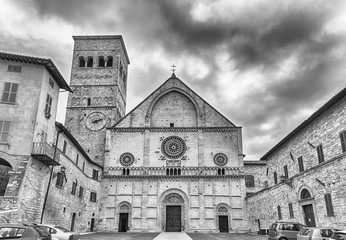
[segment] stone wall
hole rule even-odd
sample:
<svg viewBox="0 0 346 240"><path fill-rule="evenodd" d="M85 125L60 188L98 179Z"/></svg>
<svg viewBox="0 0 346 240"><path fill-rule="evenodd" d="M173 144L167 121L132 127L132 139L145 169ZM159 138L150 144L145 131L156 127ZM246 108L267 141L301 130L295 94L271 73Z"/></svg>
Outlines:
<svg viewBox="0 0 346 240"><path fill-rule="evenodd" d="M54 168L44 217L43 221L46 223L57 224L70 230L71 227L73 212L76 216L74 230L83 232L90 231L92 218L95 222L94 231L98 220L98 210L100 202L99 200L101 184L102 168L91 162L76 146L68 136L60 132L58 146L58 150L60 153L60 165L55 167ZM56 186L58 173L62 171L62 166L66 169L64 173L63 186L59 187ZM97 196L96 202L90 202L90 196L91 192L95 192ZM72 188L73 182L77 183L76 192L72 195ZM93 179L93 170L98 170L98 179ZM67 142L66 154L62 152L64 141ZM83 187L83 195L80 197L80 187ZM77 161L77 153L78 155L78 164Z"/></svg>
<svg viewBox="0 0 346 240"><path fill-rule="evenodd" d="M266 174L267 170L267 166L265 161L244 161L244 169L245 175L254 177L254 184L250 186L250 184L246 184L246 191L247 195L257 192L267 187L268 187L267 175ZM247 179L245 176L245 180Z"/></svg>
<svg viewBox="0 0 346 240"><path fill-rule="evenodd" d="M266 160L268 168L268 172L269 188L261 191L247 198L247 210L249 221L254 230L258 227L255 220L259 219L263 228L268 228L273 221L278 220L277 206L281 206L282 220L292 220L307 224L304 214L303 207L310 204L313 206L314 216L317 226L331 226L337 228L343 228L346 224L342 216L345 210L345 184L346 180L343 171L346 167L345 155L342 151L339 133L346 130L346 100L344 96L339 96L338 101L331 107L325 110L316 118L273 152L269 156ZM332 203L334 210L334 216L328 216L326 211L325 194L330 194ZM322 143L324 155L324 162L319 164L316 147ZM306 188L310 193L313 199L307 201L301 199L301 191ZM304 171L299 172L298 157L303 157ZM287 165L289 178L285 180L280 178L284 173L284 166ZM290 217L287 204L292 202L294 217ZM273 172L277 173L278 184L274 184Z"/></svg>

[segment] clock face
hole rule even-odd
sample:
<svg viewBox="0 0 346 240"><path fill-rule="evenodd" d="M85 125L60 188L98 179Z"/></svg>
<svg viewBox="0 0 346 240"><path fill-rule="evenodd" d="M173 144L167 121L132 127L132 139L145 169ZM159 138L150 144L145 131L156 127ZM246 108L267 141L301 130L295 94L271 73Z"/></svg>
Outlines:
<svg viewBox="0 0 346 240"><path fill-rule="evenodd" d="M96 112L89 114L89 115L86 120L86 127L91 130L94 131L98 131L102 129L106 124L106 118L104 114L100 112Z"/></svg>

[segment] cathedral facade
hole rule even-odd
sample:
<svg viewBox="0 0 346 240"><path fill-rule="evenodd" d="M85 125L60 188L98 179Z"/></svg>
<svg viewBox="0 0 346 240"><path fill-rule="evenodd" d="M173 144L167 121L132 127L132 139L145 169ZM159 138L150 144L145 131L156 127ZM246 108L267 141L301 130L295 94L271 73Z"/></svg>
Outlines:
<svg viewBox="0 0 346 240"><path fill-rule="evenodd" d="M180 80L174 74L135 108L125 116L128 59L124 43L121 36L95 36L91 37L74 37L75 45L71 76L71 87L74 92L70 95L67 109L66 126L73 135L93 159L104 167L103 174L97 226L99 230L116 231L197 231L220 232L241 231L246 229L244 202L245 192L241 127L237 127L211 106Z"/></svg>

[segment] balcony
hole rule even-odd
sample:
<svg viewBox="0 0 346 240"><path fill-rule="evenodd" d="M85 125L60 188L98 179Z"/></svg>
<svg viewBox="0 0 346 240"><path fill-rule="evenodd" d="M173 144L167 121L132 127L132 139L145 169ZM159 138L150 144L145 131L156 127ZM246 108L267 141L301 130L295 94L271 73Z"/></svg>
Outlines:
<svg viewBox="0 0 346 240"><path fill-rule="evenodd" d="M35 158L40 161L46 165L51 165L55 166L60 165L60 155L59 151L56 151L55 159L54 156L54 147L50 146L47 142L35 142L34 144L33 142L33 147L31 155Z"/></svg>
<svg viewBox="0 0 346 240"><path fill-rule="evenodd" d="M239 167L106 167L104 171L103 177L108 178L131 177L135 177L139 178L144 177L176 177L180 178L193 177L204 178L227 177L244 177L244 169Z"/></svg>

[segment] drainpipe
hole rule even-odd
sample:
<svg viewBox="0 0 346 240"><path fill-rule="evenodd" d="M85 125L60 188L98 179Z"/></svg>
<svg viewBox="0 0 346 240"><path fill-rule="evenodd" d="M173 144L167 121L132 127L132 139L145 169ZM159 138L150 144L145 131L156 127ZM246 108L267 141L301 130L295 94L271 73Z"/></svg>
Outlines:
<svg viewBox="0 0 346 240"><path fill-rule="evenodd" d="M46 192L42 210L40 222L42 225L43 221L44 213L48 196L49 191L51 183L53 173L54 165L51 168L49 180L47 190ZM57 148L59 137L59 136L62 131L59 127L59 130L57 132L57 136L55 144L53 156L53 160L55 160Z"/></svg>

